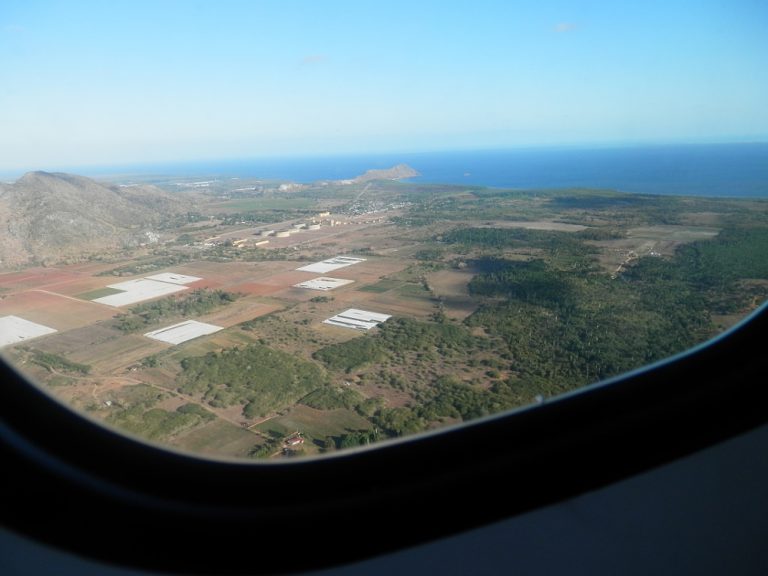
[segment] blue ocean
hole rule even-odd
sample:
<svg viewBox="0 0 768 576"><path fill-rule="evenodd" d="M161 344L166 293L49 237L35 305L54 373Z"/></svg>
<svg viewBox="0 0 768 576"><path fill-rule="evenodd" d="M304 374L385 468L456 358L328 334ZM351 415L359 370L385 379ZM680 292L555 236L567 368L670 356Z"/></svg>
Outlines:
<svg viewBox="0 0 768 576"><path fill-rule="evenodd" d="M352 178L370 169L387 168L404 162L422 174L410 181L420 183L437 183L520 189L545 189L575 187L616 190L635 193L735 197L768 197L768 143L749 144L681 145L589 149L583 148L551 148L420 153L397 153L295 158L259 158L225 161L184 163L131 167L132 172L207 177L252 177L306 182Z"/></svg>

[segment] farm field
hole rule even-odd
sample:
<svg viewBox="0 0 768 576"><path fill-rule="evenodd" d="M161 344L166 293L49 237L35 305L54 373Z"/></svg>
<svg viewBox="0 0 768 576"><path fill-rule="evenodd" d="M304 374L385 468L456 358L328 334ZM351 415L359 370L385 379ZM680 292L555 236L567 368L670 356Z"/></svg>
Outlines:
<svg viewBox="0 0 768 576"><path fill-rule="evenodd" d="M0 302L0 315L13 314L22 316L31 321L43 323L48 322L50 326L60 331L91 325L96 322L110 318L114 313L107 307L102 305L89 303L72 297L37 289L32 289L24 292L18 292L3 298Z"/></svg>
<svg viewBox="0 0 768 576"><path fill-rule="evenodd" d="M538 401L672 354L715 335L768 298L768 206L766 202L645 196L629 204L621 193L580 191L503 191L381 182L364 186L303 188L290 198L249 197L224 201L213 195L202 225L192 222L163 232L170 240L103 262L81 262L0 273L0 344L3 354L58 398L113 426L177 449L228 458L272 459L319 454L437 428ZM318 226L255 246L258 230L291 230L308 225ZM30 331L14 336L21 323L1 318L21 318Z"/></svg>

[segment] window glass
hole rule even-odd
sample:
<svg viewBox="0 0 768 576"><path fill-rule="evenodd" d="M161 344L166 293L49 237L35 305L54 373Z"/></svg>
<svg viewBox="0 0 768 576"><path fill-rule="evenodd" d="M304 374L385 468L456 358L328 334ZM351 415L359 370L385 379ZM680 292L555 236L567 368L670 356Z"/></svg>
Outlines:
<svg viewBox="0 0 768 576"><path fill-rule="evenodd" d="M767 6L760 2L647 2L638 4L537 2L208 2L12 3L0 12L0 55L6 80L0 88L0 342L3 357L57 398L84 414L143 439L201 454L267 461L322 454L430 430L537 403L679 353L726 330L766 300L768 293L768 141Z"/></svg>

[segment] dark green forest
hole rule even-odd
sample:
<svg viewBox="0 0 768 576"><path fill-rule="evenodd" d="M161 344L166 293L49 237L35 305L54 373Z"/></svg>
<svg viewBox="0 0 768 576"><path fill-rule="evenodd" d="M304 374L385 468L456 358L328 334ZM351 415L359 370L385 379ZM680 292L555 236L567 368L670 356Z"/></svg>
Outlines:
<svg viewBox="0 0 768 576"><path fill-rule="evenodd" d="M493 365L506 367L506 377L489 380L491 384L439 375L430 381L405 383L413 390L413 400L407 406L392 408L380 406L369 417L385 435L396 436L416 432L446 421L463 421L530 403L610 377L683 351L715 334L711 316L724 301L737 306L743 279L768 279L768 232L760 228L728 228L715 238L681 246L673 257L647 256L638 259L614 280L592 263L593 247L583 243L583 237L561 233L487 228L456 230L442 240L490 249L531 243L543 248L542 257L523 260L491 256L478 258L470 262L476 273L469 285L470 293L483 304L462 324L431 322L396 317L381 325L377 332L323 348L313 355L331 371L347 373L374 371L380 366L404 366L425 352L438 362L459 354L471 366L480 357L494 356ZM354 407L357 399L350 396L346 402L338 401L327 405ZM323 408L323 402L314 401L311 405ZM482 337L472 330L482 329Z"/></svg>

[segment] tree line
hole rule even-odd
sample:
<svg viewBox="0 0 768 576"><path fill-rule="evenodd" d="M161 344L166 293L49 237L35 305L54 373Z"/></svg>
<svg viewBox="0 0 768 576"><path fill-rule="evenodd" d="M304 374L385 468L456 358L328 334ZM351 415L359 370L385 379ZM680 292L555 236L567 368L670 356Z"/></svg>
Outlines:
<svg viewBox="0 0 768 576"><path fill-rule="evenodd" d="M227 305L235 301L240 295L222 290L197 289L181 297L175 296L134 306L126 313L119 314L115 318L115 327L124 332L135 332L172 318L199 316L210 312L221 306Z"/></svg>

